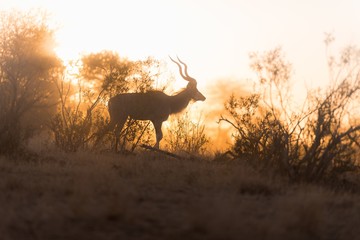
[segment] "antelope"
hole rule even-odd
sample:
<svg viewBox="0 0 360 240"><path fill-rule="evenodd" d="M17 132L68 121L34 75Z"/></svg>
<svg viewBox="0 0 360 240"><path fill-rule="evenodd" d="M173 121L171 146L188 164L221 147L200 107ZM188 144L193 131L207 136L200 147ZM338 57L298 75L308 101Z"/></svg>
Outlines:
<svg viewBox="0 0 360 240"><path fill-rule="evenodd" d="M156 144L152 147L159 149L159 144L163 137L162 129L162 123L168 119L169 115L178 113L185 109L191 100L196 101L203 101L207 98L197 89L197 82L194 78L190 77L187 71L187 65L178 58L178 62L170 57L171 60L178 66L181 77L188 82L186 87L175 95L170 96L161 91L151 91L143 93L129 93L119 94L111 98L108 103L108 109L110 116L110 128L115 130L115 151L116 151L122 129L128 117L134 120L150 120L155 128L156 138ZM184 67L184 72L183 74L181 63Z"/></svg>

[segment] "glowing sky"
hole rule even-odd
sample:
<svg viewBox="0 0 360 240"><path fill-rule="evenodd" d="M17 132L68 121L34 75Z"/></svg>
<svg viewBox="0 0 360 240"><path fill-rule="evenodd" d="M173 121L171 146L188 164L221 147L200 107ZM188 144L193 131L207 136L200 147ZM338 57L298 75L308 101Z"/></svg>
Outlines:
<svg viewBox="0 0 360 240"><path fill-rule="evenodd" d="M207 97L206 102L195 104L195 110L199 106L206 109L205 116L209 128L218 129L217 137L213 137L214 146L219 147L226 138L230 139L228 131L216 123L223 109L223 102L233 92L240 94L244 93L242 89L252 83L244 80L253 76L249 68L249 53L254 51L263 52L281 46L288 60L293 64L294 72L293 84L296 88L295 93L305 95L304 87L316 87L322 85L328 81L324 40L325 32L335 35L334 54L349 44L360 46L360 0L182 0L16 0L0 0L0 10L10 10L14 9L25 10L40 8L48 12L53 25L57 29L58 55L66 60L79 58L79 54L108 50L117 51L120 55L134 60L143 59L149 56L168 62L172 71L177 73L176 66L170 62L168 55L179 55L189 66L189 74L198 80L198 87Z"/></svg>
<svg viewBox="0 0 360 240"><path fill-rule="evenodd" d="M332 32L336 38L335 51L349 44L360 44L360 1L354 0L226 0L96 0L88 1L74 0L0 0L0 10L40 8L49 11L52 20L59 29L57 34L59 55L64 58L76 58L79 53L86 53L105 49L114 50L131 59L143 59L150 55L168 62L168 55L178 55L189 64L191 75L198 79L201 85L220 79L243 79L249 77L249 52L270 50L278 46L282 47L289 61L293 63L296 81L314 86L327 79L324 39L324 32Z"/></svg>

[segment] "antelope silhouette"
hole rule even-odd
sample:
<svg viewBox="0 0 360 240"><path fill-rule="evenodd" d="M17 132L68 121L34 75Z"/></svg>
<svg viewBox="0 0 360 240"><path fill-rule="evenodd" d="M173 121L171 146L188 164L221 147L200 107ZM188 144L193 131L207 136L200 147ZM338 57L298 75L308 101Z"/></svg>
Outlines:
<svg viewBox="0 0 360 240"><path fill-rule="evenodd" d="M121 131L128 117L135 120L150 120L154 126L156 134L156 141L154 148L159 149L159 144L163 137L162 128L162 123L168 119L169 115L178 113L185 109L191 100L198 101L203 101L207 98L197 89L197 82L194 78L190 77L187 71L187 65L178 58L178 62L170 57L171 60L178 66L181 77L188 82L186 87L175 95L170 96L161 91L151 91L143 93L129 93L119 94L111 98L108 103L108 109L110 116L110 123L109 125L110 129L115 129L115 150L116 152ZM184 72L183 74L181 63L184 67Z"/></svg>

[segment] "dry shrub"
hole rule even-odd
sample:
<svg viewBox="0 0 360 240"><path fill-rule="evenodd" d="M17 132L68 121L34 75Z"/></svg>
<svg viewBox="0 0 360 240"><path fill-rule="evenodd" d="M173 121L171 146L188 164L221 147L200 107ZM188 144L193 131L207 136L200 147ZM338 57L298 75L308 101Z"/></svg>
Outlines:
<svg viewBox="0 0 360 240"><path fill-rule="evenodd" d="M172 121L170 121L169 127L167 130L167 134L165 138L167 149L174 152L182 153L186 153L192 155L202 155L206 153L209 140L205 132L205 126L200 116L195 120L191 119L191 115L188 111L186 113L172 117Z"/></svg>
<svg viewBox="0 0 360 240"><path fill-rule="evenodd" d="M298 111L290 104L288 83L290 78L291 65L284 60L280 49L268 52L263 55L252 54L252 67L259 76L260 83L259 88L260 93L242 97L231 96L225 105L228 115L222 116L220 120L231 124L235 130L235 142L233 150L237 158L248 161L252 165L265 170L271 168L277 170L279 174L288 176L293 180L320 181L331 178L337 178L345 172L357 170L358 162L358 154L360 143L360 126L356 118L356 109L359 109L360 79L359 50L355 48L346 48L336 66L338 70L337 77L327 89L323 91L310 92L302 109ZM332 61L331 70L336 65Z"/></svg>

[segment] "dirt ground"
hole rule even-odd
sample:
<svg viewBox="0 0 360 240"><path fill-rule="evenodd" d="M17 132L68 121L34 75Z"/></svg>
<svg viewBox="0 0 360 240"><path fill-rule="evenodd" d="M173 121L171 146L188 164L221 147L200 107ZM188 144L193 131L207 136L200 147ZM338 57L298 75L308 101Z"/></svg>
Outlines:
<svg viewBox="0 0 360 240"><path fill-rule="evenodd" d="M0 239L52 239L140 239L305 239L359 239L360 229L360 195L323 186L306 184L292 184L269 175L265 176L238 162L221 162L202 160L179 160L148 153L135 156L123 156L115 154L101 154L79 153L75 154L47 153L45 157L39 157L28 160L0 157Z"/></svg>

